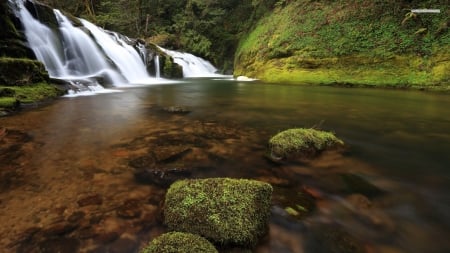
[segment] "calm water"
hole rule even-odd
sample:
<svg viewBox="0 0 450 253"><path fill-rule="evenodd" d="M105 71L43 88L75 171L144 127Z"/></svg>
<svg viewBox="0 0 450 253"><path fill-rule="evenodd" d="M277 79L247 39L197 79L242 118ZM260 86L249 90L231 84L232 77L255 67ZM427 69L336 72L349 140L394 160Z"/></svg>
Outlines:
<svg viewBox="0 0 450 253"><path fill-rule="evenodd" d="M20 170L21 179L7 187L0 194L1 245L13 252L26 246L17 238L29 227L46 228L80 209L76 201L97 192L104 200L101 207L81 207L87 218L93 213L104 213L103 221L93 225L96 231L116 226L121 240L128 235L141 244L164 231L163 227L156 225L135 236L132 223L111 218L111 207L125 199L163 195L163 189L135 183L127 161L146 152L146 141L154 141L153 137L194 131L199 121L232 127L235 134L243 137L239 140L232 138L208 143L208 151L196 148L186 162L198 163L206 152L226 159L212 165L216 170L199 172L200 176L221 176L248 177L275 182L283 181L274 191L274 214L269 235L255 252L326 252L316 241L315 229L333 223L361 242L366 252L450 252L450 220L450 96L423 92L321 87L304 87L215 80L196 79L177 84L130 88L122 92L88 97L63 98L47 106L28 110L12 117L0 118L0 126L28 133L33 139L21 147L21 157L12 159L10 164L1 164L0 168ZM272 165L263 158L265 144L270 135L291 127L314 127L334 132L351 147L345 156L332 156L307 165ZM332 183L334 175L349 172L363 176L373 184L387 192L384 196L371 200L370 207L362 207L349 196L337 190L339 186ZM317 210L302 220L290 217L282 211L285 207L295 205L295 193L306 187L317 193ZM60 236L74 238L82 253L101 244L95 238L81 239L76 230ZM160 108L174 105L187 106L192 112L186 115L170 115L161 113ZM29 244L43 245L47 239L37 239ZM155 207L145 204L144 213ZM90 227L81 221L79 227Z"/></svg>

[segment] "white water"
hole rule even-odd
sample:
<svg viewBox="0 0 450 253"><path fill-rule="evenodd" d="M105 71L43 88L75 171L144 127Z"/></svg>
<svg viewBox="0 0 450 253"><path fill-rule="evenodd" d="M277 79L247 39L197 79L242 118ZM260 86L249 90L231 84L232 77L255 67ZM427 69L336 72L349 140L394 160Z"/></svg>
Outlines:
<svg viewBox="0 0 450 253"><path fill-rule="evenodd" d="M220 74L216 74L217 70L210 62L203 59L194 55L187 53L174 51L166 49L160 47L161 50L172 57L173 57L175 63L179 64L183 69L183 75L185 78L200 77L228 77Z"/></svg>
<svg viewBox="0 0 450 253"><path fill-rule="evenodd" d="M160 78L160 66L159 55L156 55L154 59L155 59L155 72L156 78Z"/></svg>
<svg viewBox="0 0 450 253"><path fill-rule="evenodd" d="M51 29L33 17L24 5L23 0L19 0L15 2L18 6L17 12L23 24L26 37L30 47L34 52L38 60L43 62L51 77L69 81L75 89L81 84L91 83L79 91L99 91L99 83L121 87L125 86L129 87L143 84L170 83L171 81L160 78L159 63L159 57L155 57L156 77L150 77L146 68L146 60L147 54L143 45L137 45L138 49L134 48L127 43L128 38L113 32L106 31L81 18L82 28L74 26L70 20L58 10L53 10L59 27L57 31ZM183 67L183 77L225 77L216 73L217 69L207 61L188 53L182 53L161 48L164 52L173 57L175 62Z"/></svg>

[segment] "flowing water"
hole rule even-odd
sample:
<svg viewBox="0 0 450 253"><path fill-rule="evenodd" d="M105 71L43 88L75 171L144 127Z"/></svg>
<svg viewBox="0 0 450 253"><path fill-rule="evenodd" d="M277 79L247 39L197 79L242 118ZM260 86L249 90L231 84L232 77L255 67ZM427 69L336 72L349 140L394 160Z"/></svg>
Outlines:
<svg viewBox="0 0 450 253"><path fill-rule="evenodd" d="M450 252L450 218L450 131L450 97L446 95L408 91L289 86L225 80L192 79L176 84L126 88L122 92L75 98L62 98L45 106L28 109L14 116L0 118L1 167L0 220L0 247L6 252L133 252L166 229L160 219L160 204L164 196L165 187L139 180L132 165L137 159L150 153L162 156L167 150L182 149L174 156L176 166L193 169L192 178L227 176L239 178L253 178L271 183L274 187L272 215L269 234L253 252L387 252ZM314 127L335 132L350 147L345 154L326 154L308 163L274 164L264 157L268 138L279 131L294 127ZM364 191L349 191L342 182L342 175L358 175L382 193L374 195ZM284 211L299 205L306 207L310 212L295 215ZM170 113L163 109L172 106L186 107L191 113ZM307 194L312 201L311 208L302 202Z"/></svg>

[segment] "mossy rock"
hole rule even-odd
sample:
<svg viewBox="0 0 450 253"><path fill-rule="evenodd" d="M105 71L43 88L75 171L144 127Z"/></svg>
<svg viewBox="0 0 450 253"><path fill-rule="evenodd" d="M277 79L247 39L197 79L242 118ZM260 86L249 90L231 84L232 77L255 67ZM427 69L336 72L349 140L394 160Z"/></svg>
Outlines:
<svg viewBox="0 0 450 253"><path fill-rule="evenodd" d="M24 58L14 58L2 57L0 60L0 85L16 86L33 84L31 83L48 82L49 80L49 76L44 66L41 62Z"/></svg>
<svg viewBox="0 0 450 253"><path fill-rule="evenodd" d="M329 132L312 129L299 128L295 129L289 129L281 132L272 137L269 141L270 155L271 159L279 160L295 158L310 158L318 155L323 151L343 146L344 142L336 137L333 133Z"/></svg>
<svg viewBox="0 0 450 253"><path fill-rule="evenodd" d="M148 246L141 250L140 253L218 253L214 245L204 238L198 235L188 233L176 232L169 232L158 237L154 239L150 242Z"/></svg>
<svg viewBox="0 0 450 253"><path fill-rule="evenodd" d="M266 183L253 180L222 178L211 178L207 179L186 180L178 181L171 185L167 193L165 203L165 222L171 230L174 230L198 234L215 242L222 245L232 245L253 246L257 243L259 238L267 232L270 212L272 189L271 185Z"/></svg>
<svg viewBox="0 0 450 253"><path fill-rule="evenodd" d="M57 29L59 25L55 15L54 12L53 8L42 3L37 2L25 1L25 6L34 18L38 20L42 23L54 29Z"/></svg>

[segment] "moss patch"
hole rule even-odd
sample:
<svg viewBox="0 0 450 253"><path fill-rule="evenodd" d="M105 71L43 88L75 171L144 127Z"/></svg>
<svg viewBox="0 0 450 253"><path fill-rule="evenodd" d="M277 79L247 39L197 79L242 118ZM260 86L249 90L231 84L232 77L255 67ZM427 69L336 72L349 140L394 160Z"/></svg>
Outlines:
<svg viewBox="0 0 450 253"><path fill-rule="evenodd" d="M28 85L32 83L47 82L49 78L48 74L44 66L41 62L24 58L16 58L0 57L0 85L14 86L23 85Z"/></svg>
<svg viewBox="0 0 450 253"><path fill-rule="evenodd" d="M173 230L187 232L201 235L211 240L220 244L225 244L251 246L256 244L259 237L266 233L271 201L272 188L269 184L253 180L220 178L210 178L212 179L190 180L179 181L171 185L166 195L165 208L165 223Z"/></svg>
<svg viewBox="0 0 450 253"><path fill-rule="evenodd" d="M298 156L303 157L312 157L327 149L343 146L344 142L336 137L333 133L312 129L298 128L296 129L289 129L279 133L274 136L269 140L269 144L271 156L283 158L290 158Z"/></svg>
<svg viewBox="0 0 450 253"><path fill-rule="evenodd" d="M175 232L171 232L162 235L152 240L150 244L140 251L140 253L185 253L189 252L196 253L216 253L218 252L215 248L209 241L202 237L197 235L187 233Z"/></svg>
<svg viewBox="0 0 450 253"><path fill-rule="evenodd" d="M19 104L36 103L48 99L54 98L59 96L63 94L63 91L59 89L55 86L50 84L44 83L40 83L36 84L21 86L0 86L0 94L3 93L0 97L0 108L4 108L11 109L16 108Z"/></svg>
<svg viewBox="0 0 450 253"><path fill-rule="evenodd" d="M260 20L253 30L243 37L235 56L235 76L243 75L259 79L266 82L281 83L306 84L411 88L448 90L450 76L449 67L450 59L448 42L450 38L450 33L446 25L448 21L447 9L438 1L433 0L423 1L396 1L384 2L351 0L344 3L337 1L290 1L286 4L280 5L272 12ZM408 10L427 5L442 9L443 15L418 15L408 20L404 20ZM420 29L424 33L417 33Z"/></svg>

